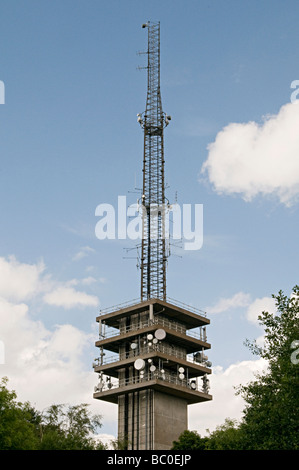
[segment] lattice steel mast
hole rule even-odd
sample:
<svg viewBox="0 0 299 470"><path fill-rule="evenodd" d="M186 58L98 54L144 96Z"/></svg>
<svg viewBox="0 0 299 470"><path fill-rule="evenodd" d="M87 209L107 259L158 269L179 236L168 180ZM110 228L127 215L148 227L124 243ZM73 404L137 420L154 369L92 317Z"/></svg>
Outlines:
<svg viewBox="0 0 299 470"><path fill-rule="evenodd" d="M164 152L163 131L171 118L163 112L160 87L160 23L148 23L141 25L148 28L148 42L147 87L146 109L143 114L138 114L138 120L144 131L143 185L142 204L143 226L143 236L141 250L141 300L147 300L151 298L156 298L166 300L166 268L167 258L165 232L166 201L165 196L164 165Z"/></svg>

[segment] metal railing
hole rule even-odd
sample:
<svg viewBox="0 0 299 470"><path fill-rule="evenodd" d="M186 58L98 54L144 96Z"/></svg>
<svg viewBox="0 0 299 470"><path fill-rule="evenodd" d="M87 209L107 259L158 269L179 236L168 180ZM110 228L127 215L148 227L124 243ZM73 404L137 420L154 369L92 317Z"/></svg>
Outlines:
<svg viewBox="0 0 299 470"><path fill-rule="evenodd" d="M140 375L132 377L125 379L121 379L112 381L110 376L107 381L101 380L100 381L95 391L100 391L100 392L113 389L114 390L119 388L128 386L137 384L136 385L144 383L146 386L146 383L155 379L159 379L167 383L171 384L196 391L204 393L208 393L207 385L205 385L206 377L203 378L203 383L201 387L198 378L189 380L186 378L180 379L177 374L165 373L161 372L161 369L152 373L150 372Z"/></svg>
<svg viewBox="0 0 299 470"><path fill-rule="evenodd" d="M195 359L193 354L186 355L183 351L172 348L163 344L160 344L156 346L148 346L141 348L136 353L136 350L131 351L122 353L118 355L111 355L104 358L103 355L101 361L98 357L98 365L106 365L116 363L124 360L136 358L147 354L156 351L166 354L176 359L184 360L193 364L200 365L207 367L205 361L201 362Z"/></svg>
<svg viewBox="0 0 299 470"><path fill-rule="evenodd" d="M124 334L130 333L151 326L155 325L164 327L169 329L191 337L197 339L207 342L207 338L205 330L205 327L198 327L200 331L198 332L190 330L186 330L186 328L176 322L157 316L155 316L154 320L149 320L139 322L135 325L131 325L127 327L122 327L118 330L119 329L110 329L101 335L102 339L110 338Z"/></svg>
<svg viewBox="0 0 299 470"><path fill-rule="evenodd" d="M140 299L132 299L132 300L117 304L113 306L105 308L106 309L100 309L99 314L100 316L103 315L126 308L132 307L142 302ZM206 317L208 313L203 310L198 308L176 300L170 297L166 297L166 302L173 305L184 309L200 315ZM152 299L150 300L154 300L156 299ZM156 300L160 300L162 299L158 299Z"/></svg>

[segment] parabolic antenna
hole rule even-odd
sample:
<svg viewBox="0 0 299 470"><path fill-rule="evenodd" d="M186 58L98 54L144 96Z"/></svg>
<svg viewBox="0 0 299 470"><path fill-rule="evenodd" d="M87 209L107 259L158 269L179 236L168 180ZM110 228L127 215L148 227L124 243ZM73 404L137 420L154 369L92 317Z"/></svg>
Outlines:
<svg viewBox="0 0 299 470"><path fill-rule="evenodd" d="M131 347L130 345L131 349L133 349L133 350L137 348L137 343L136 344L135 342L131 343Z"/></svg>
<svg viewBox="0 0 299 470"><path fill-rule="evenodd" d="M140 370L140 371L144 369L145 365L145 361L144 360L139 358L140 359L136 359L134 363L134 367L136 370Z"/></svg>
<svg viewBox="0 0 299 470"><path fill-rule="evenodd" d="M153 372L156 370L156 367L153 365L150 366L150 371Z"/></svg>
<svg viewBox="0 0 299 470"><path fill-rule="evenodd" d="M158 329L155 331L155 335L156 339L161 340L163 340L166 336L166 332L162 329Z"/></svg>
<svg viewBox="0 0 299 470"><path fill-rule="evenodd" d="M179 367L178 372L182 374L183 372L184 374L184 368L183 367Z"/></svg>

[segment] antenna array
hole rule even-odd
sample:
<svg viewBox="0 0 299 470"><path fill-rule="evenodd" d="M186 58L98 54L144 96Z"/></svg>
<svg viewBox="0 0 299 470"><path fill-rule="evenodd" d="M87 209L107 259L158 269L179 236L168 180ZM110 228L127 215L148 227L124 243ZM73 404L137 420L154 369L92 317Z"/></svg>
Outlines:
<svg viewBox="0 0 299 470"><path fill-rule="evenodd" d="M163 112L160 88L160 23L148 23L141 26L148 29L148 43L147 88L146 109L143 114L138 114L138 121L143 129L144 133L143 183L142 198L141 202L143 207L143 232L140 263L141 273L141 300L147 300L151 298L156 298L166 300L166 268L167 258L165 234L165 192L164 169L164 149L163 132L171 118Z"/></svg>

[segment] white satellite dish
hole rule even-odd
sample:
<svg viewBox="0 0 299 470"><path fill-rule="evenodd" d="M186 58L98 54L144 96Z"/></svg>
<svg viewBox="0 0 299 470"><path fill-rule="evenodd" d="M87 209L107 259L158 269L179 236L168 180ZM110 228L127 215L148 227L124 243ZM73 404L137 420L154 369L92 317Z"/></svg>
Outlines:
<svg viewBox="0 0 299 470"><path fill-rule="evenodd" d="M184 368L183 367L179 367L178 371L180 372L178 373L184 373Z"/></svg>
<svg viewBox="0 0 299 470"><path fill-rule="evenodd" d="M182 380L185 378L185 375L182 373L179 374L179 379Z"/></svg>
<svg viewBox="0 0 299 470"><path fill-rule="evenodd" d="M148 334L147 337L147 338L149 341L153 340L153 335L152 334Z"/></svg>
<svg viewBox="0 0 299 470"><path fill-rule="evenodd" d="M157 369L156 368L155 365L151 365L150 367L150 371L153 372Z"/></svg>
<svg viewBox="0 0 299 470"><path fill-rule="evenodd" d="M155 335L156 339L161 340L163 340L166 336L166 332L162 329L158 329L155 331Z"/></svg>
<svg viewBox="0 0 299 470"><path fill-rule="evenodd" d="M157 344L158 343L158 339L156 338L153 339L153 344Z"/></svg>
<svg viewBox="0 0 299 470"><path fill-rule="evenodd" d="M137 343L134 342L130 344L132 345L130 346L132 350L136 349L137 347Z"/></svg>
<svg viewBox="0 0 299 470"><path fill-rule="evenodd" d="M145 362L144 360L139 358L140 359L136 359L134 363L134 368L137 370L143 370L145 366Z"/></svg>

